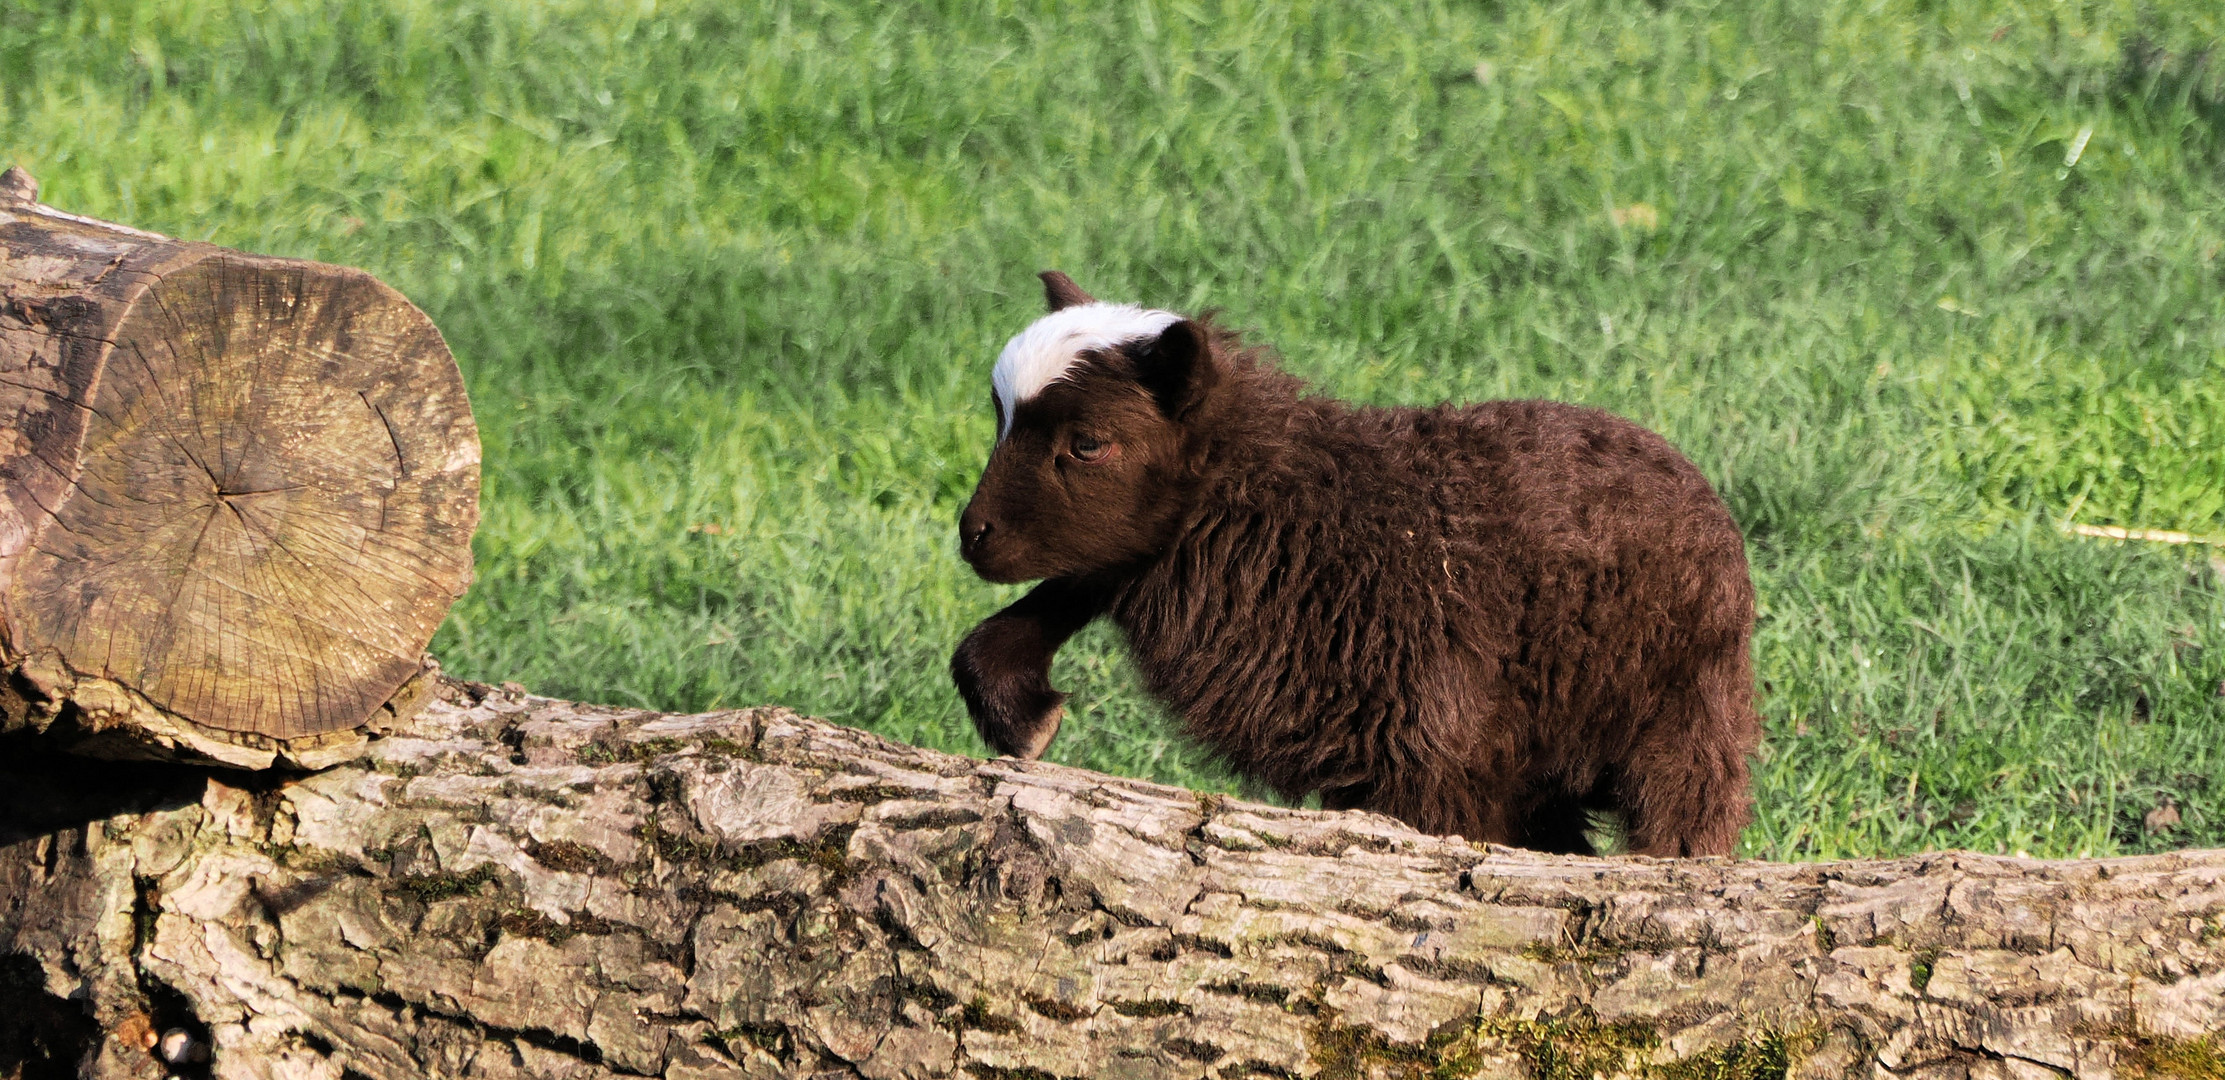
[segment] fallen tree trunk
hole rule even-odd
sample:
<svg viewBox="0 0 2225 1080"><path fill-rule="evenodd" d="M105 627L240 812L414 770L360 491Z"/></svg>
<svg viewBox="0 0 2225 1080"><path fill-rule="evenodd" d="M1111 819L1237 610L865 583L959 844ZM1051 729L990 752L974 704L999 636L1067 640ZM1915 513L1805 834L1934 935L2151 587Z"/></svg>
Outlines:
<svg viewBox="0 0 2225 1080"><path fill-rule="evenodd" d="M312 764L351 753L358 729L419 674L424 645L471 575L470 539L477 517L479 443L456 365L431 322L399 294L357 269L245 254L62 213L39 203L30 177L13 168L0 177L0 661L9 676L0 698L0 729L31 728L90 753L196 759L257 768L281 760Z"/></svg>
<svg viewBox="0 0 2225 1080"><path fill-rule="evenodd" d="M1835 865L1549 857L1420 835L1376 815L1276 809L1042 763L978 761L903 746L773 708L682 717L586 706L452 682L406 727L370 741L364 758L314 774L274 776L151 764L73 765L18 736L0 754L0 1076L161 1077L163 1046L179 1051L174 1075L230 1077L855 1077L1380 1076L1979 1077L2214 1075L2225 1012L2225 853L2052 863L1951 853Z"/></svg>

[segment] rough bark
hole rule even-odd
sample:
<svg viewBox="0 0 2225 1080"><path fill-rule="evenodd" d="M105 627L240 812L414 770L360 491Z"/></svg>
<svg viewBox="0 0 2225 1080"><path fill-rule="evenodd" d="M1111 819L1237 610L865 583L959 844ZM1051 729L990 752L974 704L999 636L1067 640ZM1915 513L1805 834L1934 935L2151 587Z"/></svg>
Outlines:
<svg viewBox="0 0 2225 1080"><path fill-rule="evenodd" d="M2053 863L1952 853L1833 865L1547 857L1417 834L1377 815L1279 809L1041 763L974 760L907 747L773 708L682 717L586 706L450 682L406 728L382 732L357 760L311 774L253 774L153 763L70 763L21 736L0 749L0 1033L0 1076L160 1077L149 1043L176 1028L214 1053L174 1074L225 1077L826 1077L1853 1076L1984 1077L2214 1075L2225 1010L2225 852Z"/></svg>
<svg viewBox="0 0 2225 1080"><path fill-rule="evenodd" d="M423 647L470 575L469 539L476 524L479 446L458 370L436 329L409 301L360 270L256 256L69 215L39 204L30 178L13 168L0 181L0 656L11 675L0 727L30 727L111 754L189 757L251 767L345 756L359 728L419 672Z"/></svg>

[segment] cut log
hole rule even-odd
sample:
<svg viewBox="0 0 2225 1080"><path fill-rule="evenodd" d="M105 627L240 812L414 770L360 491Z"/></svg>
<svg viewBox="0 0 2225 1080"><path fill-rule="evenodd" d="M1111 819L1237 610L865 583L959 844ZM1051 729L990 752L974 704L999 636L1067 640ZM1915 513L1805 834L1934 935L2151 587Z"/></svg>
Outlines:
<svg viewBox="0 0 2225 1080"><path fill-rule="evenodd" d="M683 717L602 708L447 682L407 731L370 741L363 758L308 777L40 758L30 738L0 758L0 1076L292 1078L725 1077L1893 1077L1953 1078L2214 1076L2225 1012L2225 852L2054 863L1958 853L1810 865L1543 856L1418 834L1372 814L1277 809L1043 763L973 760L919 750L773 708Z"/></svg>
<svg viewBox="0 0 2225 1080"><path fill-rule="evenodd" d="M256 768L282 759L308 765L346 753L362 727L420 672L424 645L470 579L470 538L477 519L479 443L457 366L430 320L400 295L360 270L246 254L65 214L38 203L30 178L13 168L0 178L0 649L10 673L0 728L34 728L96 754L189 757Z"/></svg>

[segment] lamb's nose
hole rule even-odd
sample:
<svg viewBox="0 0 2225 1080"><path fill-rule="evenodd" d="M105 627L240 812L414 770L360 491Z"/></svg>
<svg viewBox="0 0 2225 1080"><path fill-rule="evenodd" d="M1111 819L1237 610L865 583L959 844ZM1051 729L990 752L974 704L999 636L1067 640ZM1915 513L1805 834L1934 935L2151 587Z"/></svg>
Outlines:
<svg viewBox="0 0 2225 1080"><path fill-rule="evenodd" d="M978 517L971 515L965 515L960 522L960 528L962 544L965 548L970 549L977 545L994 530L993 524L985 517Z"/></svg>

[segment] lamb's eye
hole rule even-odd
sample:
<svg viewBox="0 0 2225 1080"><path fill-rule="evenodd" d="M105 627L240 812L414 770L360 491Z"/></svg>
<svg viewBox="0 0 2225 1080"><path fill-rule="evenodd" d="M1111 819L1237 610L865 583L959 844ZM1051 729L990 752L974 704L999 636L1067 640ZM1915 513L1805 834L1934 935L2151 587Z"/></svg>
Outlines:
<svg viewBox="0 0 2225 1080"><path fill-rule="evenodd" d="M1093 462L1103 460L1111 450L1111 444L1086 436L1078 435L1072 438L1069 448L1072 455L1078 460L1085 462Z"/></svg>

